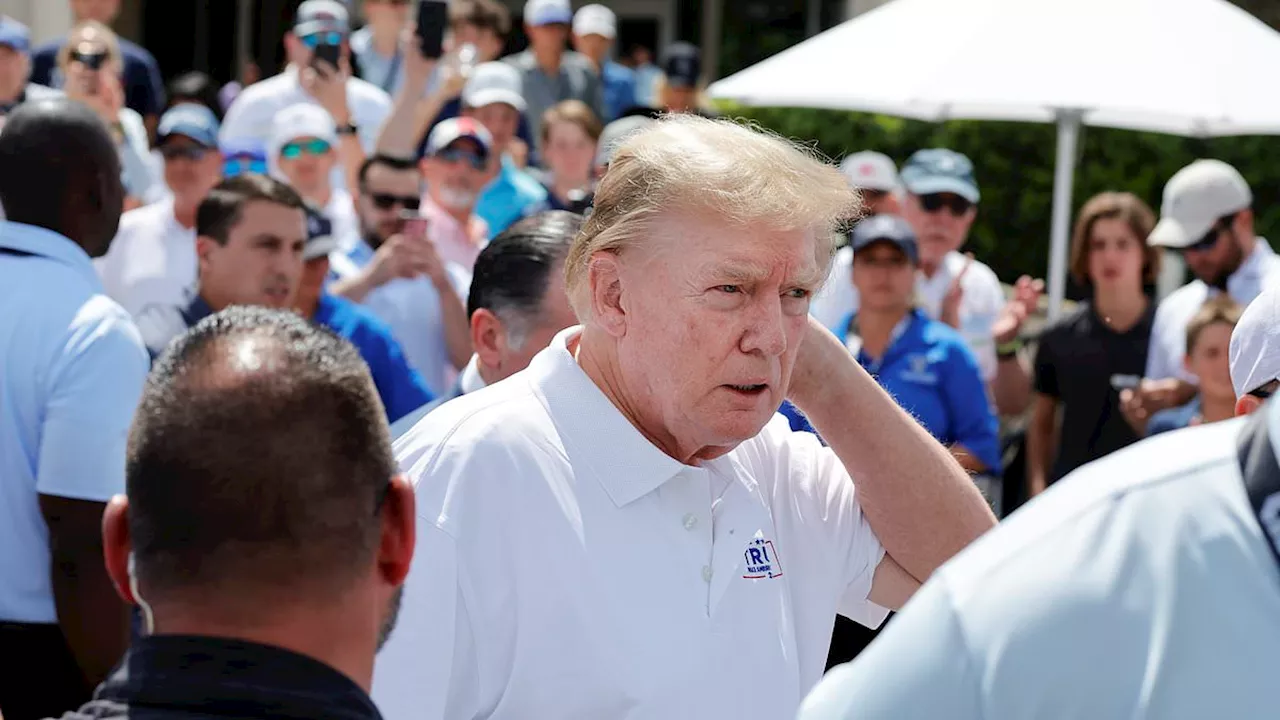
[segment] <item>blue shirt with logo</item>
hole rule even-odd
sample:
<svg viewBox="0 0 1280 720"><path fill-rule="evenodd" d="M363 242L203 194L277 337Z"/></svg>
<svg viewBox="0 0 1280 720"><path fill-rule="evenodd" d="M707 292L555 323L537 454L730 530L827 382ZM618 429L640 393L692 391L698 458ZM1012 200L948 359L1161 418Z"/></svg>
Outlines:
<svg viewBox="0 0 1280 720"><path fill-rule="evenodd" d="M509 157L503 156L500 174L482 191L473 213L487 222L490 240L521 218L547 209L547 191L533 176L515 166Z"/></svg>
<svg viewBox="0 0 1280 720"><path fill-rule="evenodd" d="M882 358L872 358L861 348L859 338L849 332L854 323L852 314L832 330L856 355L859 363L889 394L942 444L962 446L986 466L989 473L1001 473L1001 456L998 435L998 420L993 411L975 357L959 333L944 323L930 319L917 308L898 326ZM813 428L794 406L788 403L780 410L790 419L793 429L813 432Z"/></svg>

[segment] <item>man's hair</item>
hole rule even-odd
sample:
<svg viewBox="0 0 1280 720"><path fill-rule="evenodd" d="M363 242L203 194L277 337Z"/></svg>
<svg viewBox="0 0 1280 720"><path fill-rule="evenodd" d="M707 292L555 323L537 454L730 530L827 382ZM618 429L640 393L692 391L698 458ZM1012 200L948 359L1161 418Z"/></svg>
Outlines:
<svg viewBox="0 0 1280 720"><path fill-rule="evenodd" d="M541 141L544 147L549 140L552 125L558 123L569 123L577 126L594 142L598 142L603 132L603 124L587 104L579 100L573 99L559 102L546 110L542 116Z"/></svg>
<svg viewBox="0 0 1280 720"><path fill-rule="evenodd" d="M1237 325L1244 309L1229 296L1224 294L1207 300L1191 319L1188 324L1186 332L1186 354L1191 354L1205 329L1215 324L1222 323L1226 324L1233 328Z"/></svg>
<svg viewBox="0 0 1280 720"><path fill-rule="evenodd" d="M1103 192L1087 201L1079 212L1073 234L1069 267L1071 275L1077 283L1084 285L1090 282L1088 271L1091 250L1090 246L1094 225L1101 219L1118 219L1125 223L1136 239L1144 248L1142 282L1149 285L1155 282L1160 270L1161 254L1159 248L1147 244L1147 240L1156 222L1154 213L1144 202L1132 193L1124 192Z"/></svg>
<svg viewBox="0 0 1280 720"><path fill-rule="evenodd" d="M94 20L86 20L75 25L67 34L63 45L59 47L56 56L56 61L59 68L65 68L70 62L74 39L86 34L93 35L96 40L102 43L107 58L107 62L115 65L123 73L124 59L117 34L108 26Z"/></svg>
<svg viewBox="0 0 1280 720"><path fill-rule="evenodd" d="M509 10L503 5L495 0L452 0L449 4L449 26L455 29L462 25L471 25L481 30L489 30L496 34L498 38L505 41L511 31L511 19Z"/></svg>
<svg viewBox="0 0 1280 720"><path fill-rule="evenodd" d="M580 215L566 211L546 211L517 222L500 234L481 251L474 266L468 301L468 317L483 307L499 317L507 329L508 343L519 348L536 324L550 283L552 271L562 263L575 237L582 228L583 219Z"/></svg>
<svg viewBox="0 0 1280 720"><path fill-rule="evenodd" d="M577 315L585 321L592 312L587 279L590 257L599 252L618 252L645 242L656 219L678 210L712 214L722 223L735 226L764 226L779 231L811 231L817 238L821 276L825 278L839 233L861 210L860 198L841 172L810 148L799 146L761 129L743 126L727 120L709 120L690 113L665 116L629 136L618 148L594 196L594 209L568 254L565 265L567 293Z"/></svg>
<svg viewBox="0 0 1280 720"><path fill-rule="evenodd" d="M383 154L376 154L365 158L358 170L358 180L360 193L365 191L368 174L374 166L383 166L396 171L418 171L418 165L416 160L391 156Z"/></svg>
<svg viewBox="0 0 1280 720"><path fill-rule="evenodd" d="M342 590L368 570L381 536L380 506L396 468L383 409L365 363L352 344L291 312L252 307L233 307L205 319L171 344L150 374L128 441L126 474L130 529L139 578L149 594L199 602L257 604L264 593L295 597Z"/></svg>
<svg viewBox="0 0 1280 720"><path fill-rule="evenodd" d="M221 123L223 116L223 110L219 95L219 87L208 74L198 71L191 71L178 76L170 81L167 90L169 108L181 102L194 102L204 106L214 113Z"/></svg>
<svg viewBox="0 0 1280 720"><path fill-rule="evenodd" d="M198 207L196 215L196 235L210 238L220 244L225 245L232 229L240 222L245 205L255 201L263 201L305 211L306 204L302 197L288 184L265 175L247 173L223 180L204 198Z"/></svg>

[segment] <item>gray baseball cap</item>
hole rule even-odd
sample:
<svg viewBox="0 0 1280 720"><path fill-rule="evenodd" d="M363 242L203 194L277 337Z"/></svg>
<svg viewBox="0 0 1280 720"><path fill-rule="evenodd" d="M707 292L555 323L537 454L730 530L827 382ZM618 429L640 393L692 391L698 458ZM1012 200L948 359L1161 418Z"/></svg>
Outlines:
<svg viewBox="0 0 1280 720"><path fill-rule="evenodd" d="M1252 203L1252 194L1247 182L1233 166L1219 160L1201 159L1178 171L1166 184L1163 193L1160 219L1148 238L1148 244L1172 248L1184 248L1195 244L1205 237L1220 219L1250 207Z"/></svg>

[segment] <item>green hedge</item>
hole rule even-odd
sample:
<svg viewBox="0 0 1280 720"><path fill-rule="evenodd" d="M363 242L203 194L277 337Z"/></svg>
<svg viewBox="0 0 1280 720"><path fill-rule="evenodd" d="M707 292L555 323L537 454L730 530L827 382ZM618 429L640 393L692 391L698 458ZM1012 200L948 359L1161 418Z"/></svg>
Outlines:
<svg viewBox="0 0 1280 720"><path fill-rule="evenodd" d="M948 147L964 153L974 161L983 197L980 210L968 247L1007 281L1024 273L1042 277L1047 273L1056 131L1050 124L962 121L937 124L849 112L782 108L751 108L729 105L721 108L728 116L750 119L785 136L813 145L835 160L864 148L884 152L900 164L915 150L924 147ZM1280 138L1251 136L1202 140L1147 133L1085 127L1082 133L1073 192L1074 210L1092 195L1107 190L1127 190L1146 200L1158 214L1162 186L1174 172L1198 157L1217 157L1237 167L1253 187L1258 233L1280 239L1280 207L1274 201L1280 188Z"/></svg>

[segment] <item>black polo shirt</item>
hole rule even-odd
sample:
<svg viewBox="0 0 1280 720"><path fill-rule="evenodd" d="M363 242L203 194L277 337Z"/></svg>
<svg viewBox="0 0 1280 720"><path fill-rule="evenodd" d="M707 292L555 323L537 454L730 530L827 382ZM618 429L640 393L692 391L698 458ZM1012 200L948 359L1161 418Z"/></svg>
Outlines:
<svg viewBox="0 0 1280 720"><path fill-rule="evenodd" d="M288 718L326 720L380 720L381 716L368 694L347 676L317 660L276 647L235 640L197 636L161 635L137 639L116 671L95 691L94 699L77 711L62 715L62 720L106 720L120 718Z"/></svg>
<svg viewBox="0 0 1280 720"><path fill-rule="evenodd" d="M1058 400L1064 406L1057 454L1047 481L1052 483L1074 469L1135 442L1138 438L1121 414L1118 385L1141 378L1145 370L1155 305L1151 303L1139 321L1125 333L1114 332L1096 313L1091 302L1084 302L1072 313L1060 319L1044 331L1040 339L1035 361L1035 391Z"/></svg>

